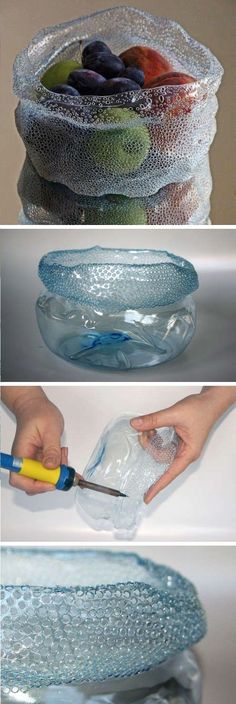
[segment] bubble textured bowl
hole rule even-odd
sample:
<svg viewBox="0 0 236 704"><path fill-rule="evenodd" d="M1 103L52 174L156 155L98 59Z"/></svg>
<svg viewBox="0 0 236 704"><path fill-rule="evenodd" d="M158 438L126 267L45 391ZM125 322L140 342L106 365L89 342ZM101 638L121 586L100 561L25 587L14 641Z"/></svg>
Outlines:
<svg viewBox="0 0 236 704"><path fill-rule="evenodd" d="M198 277L193 265L187 260L164 251L157 250L113 249L98 247L93 247L89 249L52 251L43 256L39 264L39 275L46 288L52 293L70 299L74 299L83 304L115 312L129 308L140 308L171 305L189 295L198 288Z"/></svg>
<svg viewBox="0 0 236 704"><path fill-rule="evenodd" d="M202 680L201 672L193 651L188 649L179 653L175 656L153 669L131 678L117 678L103 682L79 685L72 683L64 685L51 685L43 687L2 687L2 704L10 704L14 701L19 701L23 704L125 704L138 704L164 704L201 704Z"/></svg>
<svg viewBox="0 0 236 704"><path fill-rule="evenodd" d="M152 16L140 10L123 6L97 12L93 15L42 30L16 58L14 66L14 92L20 99L16 114L16 124L29 156L39 175L47 180L63 184L76 193L93 196L101 196L108 193L122 194L131 197L142 197L157 193L160 189L168 184L184 181L192 177L198 165L207 154L216 130L215 115L218 107L216 95L223 73L221 65L208 49L189 36L181 26L168 19ZM96 37L107 42L114 53L119 53L131 46L139 44L151 47L162 53L178 71L186 73L195 78L194 82L176 86L166 86L109 96L85 96L78 98L56 94L43 87L40 78L51 63L65 59L80 59L80 41L86 43Z"/></svg>
<svg viewBox="0 0 236 704"><path fill-rule="evenodd" d="M205 615L193 585L178 573L169 568L140 558L132 554L82 550L66 551L9 549L3 551L2 630L2 674L3 686L20 686L37 687L52 684L80 683L105 681L115 677L121 678L147 671L195 643L204 636L206 629Z"/></svg>
<svg viewBox="0 0 236 704"><path fill-rule="evenodd" d="M120 195L109 195L101 197L79 196L65 186L47 181L38 175L27 156L18 183L18 191L22 204L24 214L31 224L66 225L72 224L99 225L126 225L166 225L207 224L210 210L210 197L212 185L208 156L198 168L193 178L183 183L170 184L160 190L157 194L148 197L130 198Z"/></svg>
<svg viewBox="0 0 236 704"><path fill-rule="evenodd" d="M78 509L83 511L84 516L94 529L110 530L114 529L118 537L130 538L142 517L145 506L144 501L144 496L146 492L169 468L173 461L178 447L178 437L175 432L174 428L168 427L159 428L158 430L140 434L130 426L130 420L134 414L129 416L123 416L110 423L103 432L83 473L85 479L118 489L126 494L126 498L116 498L93 492L89 490L77 490L77 497Z"/></svg>
<svg viewBox="0 0 236 704"><path fill-rule="evenodd" d="M41 259L39 266L39 276L48 290L39 297L36 307L38 323L43 339L51 350L68 361L81 365L117 369L128 369L139 367L151 366L173 358L182 352L189 343L195 331L195 304L190 294L198 288L198 276L192 264L186 260L164 251L154 250L131 250L94 247L89 249L50 252Z"/></svg>

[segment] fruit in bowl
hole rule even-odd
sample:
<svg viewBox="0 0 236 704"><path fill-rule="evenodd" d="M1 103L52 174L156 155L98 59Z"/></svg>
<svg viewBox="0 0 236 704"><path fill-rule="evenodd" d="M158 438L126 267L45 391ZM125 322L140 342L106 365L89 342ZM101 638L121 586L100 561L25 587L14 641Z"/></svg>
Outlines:
<svg viewBox="0 0 236 704"><path fill-rule="evenodd" d="M58 84L52 88L51 89L52 92L57 93L63 95L70 95L76 97L78 96L78 91L73 87L67 84Z"/></svg>
<svg viewBox="0 0 236 704"><path fill-rule="evenodd" d="M146 125L132 125L132 121L138 117L133 109L113 107L99 111L99 121L105 125L114 123L115 127L108 130L96 130L91 135L88 144L88 149L95 163L99 166L117 175L122 174L127 174L137 170L143 163L149 152L151 142L150 139L149 131ZM121 123L121 128L117 127L117 123Z"/></svg>
<svg viewBox="0 0 236 704"><path fill-rule="evenodd" d="M78 70L75 70L70 73L68 79L68 84L77 90L79 94L91 95L95 93L99 86L106 82L106 80L103 76L96 72L92 70L86 69L82 69Z"/></svg>
<svg viewBox="0 0 236 704"><path fill-rule="evenodd" d="M101 95L113 95L115 94L133 91L140 91L140 86L134 81L122 76L123 77L117 77L106 81L99 86L97 90L96 94Z"/></svg>
<svg viewBox="0 0 236 704"><path fill-rule="evenodd" d="M196 79L189 75L184 73L171 71L160 76L156 76L146 83L146 88L153 88L163 86L183 85L189 83L195 83Z"/></svg>
<svg viewBox="0 0 236 704"><path fill-rule="evenodd" d="M126 67L135 67L141 69L144 73L144 88L146 88L149 81L153 78L161 75L173 70L172 64L160 53L155 49L145 46L141 46L133 46L121 53L120 56Z"/></svg>
<svg viewBox="0 0 236 704"><path fill-rule="evenodd" d="M173 116L176 116L190 112L193 106L195 98L195 90L193 85L193 89L191 92L180 89L177 94L174 91L163 97L162 108L168 108L168 113ZM157 76L147 83L146 88L151 89L157 88L163 86L183 86L189 84L193 84L197 81L195 78L185 73L172 71L162 75L163 76ZM152 99L154 110L159 108L159 96L153 92Z"/></svg>
<svg viewBox="0 0 236 704"><path fill-rule="evenodd" d="M200 206L199 195L194 177L191 179L182 183L173 183L166 186L160 190L157 198L156 205L152 204L147 206L147 223L150 225L175 225L188 224L192 216Z"/></svg>
<svg viewBox="0 0 236 704"><path fill-rule="evenodd" d="M143 70L137 67L133 66L128 66L123 72L122 76L136 82L136 83L142 87L143 87L145 78L145 75Z"/></svg>
<svg viewBox="0 0 236 704"><path fill-rule="evenodd" d="M132 46L116 57L105 42L95 39L84 46L81 57L81 63L70 60L51 65L42 78L43 85L53 92L80 100L84 96L108 96L131 92L141 94L143 89L153 89L151 106L145 114L156 115L160 107L160 95L154 89L163 86L184 86L184 84L194 84L196 79L188 74L175 71L168 59L155 49L144 46ZM171 144L176 143L176 133L170 128L170 136L165 134L165 145L162 144L162 130L151 124L149 129L146 124L136 125L129 124L120 128L116 126L112 129L91 130L88 145L90 155L93 156L94 163L116 175L130 173L139 169L148 155L151 145L161 151L172 148ZM188 112L192 109L193 93L181 89L162 98L161 108L168 110L169 117ZM97 108L97 117L100 124L130 122L141 112L137 102L136 106L118 107L101 109Z"/></svg>
<svg viewBox="0 0 236 704"><path fill-rule="evenodd" d="M94 225L94 224L101 225L134 225L132 224L141 225L147 225L147 217L145 204L139 198L131 198L121 195L108 195L106 198L106 202L103 206L101 202L102 199L97 199L98 203L96 208L95 199L93 206L86 209L85 212L85 224Z"/></svg>
<svg viewBox="0 0 236 704"><path fill-rule="evenodd" d="M123 92L140 91L147 88L153 88L166 85L179 85L196 80L192 77L176 71L168 59L155 49L141 45L130 47L118 56L114 55L109 47L104 41L94 40L85 45L83 49L80 64L75 60L62 61L49 67L41 79L42 84L49 90L60 93L60 86L62 95L73 95L79 97L83 95L115 95ZM65 90L65 85L71 86L77 93Z"/></svg>
<svg viewBox="0 0 236 704"><path fill-rule="evenodd" d="M76 69L82 68L82 65L78 61L74 60L64 60L51 65L49 67L46 71L41 78L41 82L43 86L49 90L53 88L58 85L62 85L66 84L70 73Z"/></svg>

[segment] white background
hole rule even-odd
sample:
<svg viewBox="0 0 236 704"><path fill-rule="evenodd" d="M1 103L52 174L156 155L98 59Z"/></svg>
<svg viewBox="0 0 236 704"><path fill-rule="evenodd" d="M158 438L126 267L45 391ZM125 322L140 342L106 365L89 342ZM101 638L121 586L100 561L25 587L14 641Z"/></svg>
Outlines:
<svg viewBox="0 0 236 704"><path fill-rule="evenodd" d="M145 517L139 529L135 539L144 541L201 540L236 540L236 516L235 507L236 493L235 470L236 465L235 434L236 408L233 408L221 421L211 434L200 460L193 464L146 508ZM65 386L44 387L49 397L60 409L64 415L66 432L62 441L69 447L69 463L82 473L105 425L112 419L126 412L137 415L165 408L191 393L199 391L201 387L191 386L158 387L152 386L116 386ZM75 499L76 494L80 489L73 488L68 492L57 491L33 497L29 497L24 493L9 486L7 472L2 470L2 540L64 540L68 541L89 540L96 542L100 540L112 540L111 533L93 531L80 516ZM15 422L8 412L2 409L2 451L10 452L15 430Z"/></svg>
<svg viewBox="0 0 236 704"><path fill-rule="evenodd" d="M11 382L90 381L177 381L232 382L236 377L236 312L235 308L236 292L236 235L234 230L201 229L126 229L93 228L82 231L78 229L30 229L1 232L2 256L2 380ZM199 291L194 295L197 303L197 331L189 347L175 360L152 368L120 372L83 369L61 359L48 350L38 330L35 313L35 303L43 287L37 275L38 262L43 254L54 249L89 247L97 244L112 247L155 248L164 249L189 259L198 271L200 283Z"/></svg>

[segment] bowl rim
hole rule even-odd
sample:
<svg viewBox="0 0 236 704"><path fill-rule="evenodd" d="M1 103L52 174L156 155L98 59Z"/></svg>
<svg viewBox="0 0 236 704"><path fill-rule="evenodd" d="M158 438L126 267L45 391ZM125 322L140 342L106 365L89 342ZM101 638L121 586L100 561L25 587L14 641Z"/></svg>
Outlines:
<svg viewBox="0 0 236 704"><path fill-rule="evenodd" d="M113 15L119 13L121 16L128 13L132 16L145 18L157 26L161 22L168 28L177 29L185 41L186 45L196 50L200 48L209 57L209 61L211 68L206 76L198 78L194 83L185 84L192 90L192 86L195 85L195 90L199 89L200 93L205 92L207 85L216 84L216 91L221 80L224 70L218 59L214 55L209 48L192 37L184 28L181 24L169 18L155 15L135 7L127 5L117 5L110 8L101 9L66 22L48 26L39 30L31 39L27 46L20 51L15 58L13 71L14 75L13 90L17 96L26 98L30 96L31 89L34 85L34 91L40 91L45 98L56 95L44 87L40 80L42 73L48 69L50 65L57 62L55 57L63 51L63 44L54 55L55 60L47 61L32 77L32 65L29 55L30 51L34 53L37 43L42 45L42 40L46 37L48 33L55 34L58 30L62 31L79 25L84 21L108 14ZM30 80L28 86L25 77L22 82L21 74L22 70L21 65L23 59L28 67L27 78ZM67 105L76 105L77 98L73 99L73 96L63 96L63 102ZM148 99L154 89L145 89L136 92ZM96 96L102 107L109 107L106 96ZM171 86L173 93L183 92L183 85L178 86ZM88 96L81 96L79 104L84 105L88 104ZM124 94L130 97L131 102L135 100L135 92L128 92ZM155 95L160 95L163 91L163 86L155 88ZM72 39L71 42L66 41L65 48L76 42Z"/></svg>
<svg viewBox="0 0 236 704"><path fill-rule="evenodd" d="M115 248L93 246L93 247L71 250L53 250L43 255L38 263L38 276L48 292L63 299L77 301L82 305L86 304L85 300L85 288L86 290L87 303L89 307L106 310L116 302L116 309L129 310L145 308L140 301L134 303L131 299L125 303L119 291L124 277L127 273L133 288L136 274L137 278L136 284L138 288L138 274L142 283L142 289L148 276L147 271L154 272L158 280L158 268L166 265L171 276L172 271L178 272L178 292L174 294L170 292L171 282L169 282L169 290L166 296L167 300L163 301L163 292L161 287L157 293L157 280L152 287L153 295L156 290L155 304L152 308L161 308L172 306L190 297L199 287L199 281L196 269L189 260L164 250L153 249ZM119 290L114 281L110 281L106 269L110 271L114 270L119 272ZM132 255L138 258L148 254L153 260L147 262L143 261L130 261ZM105 259L100 261L93 261L98 258L105 252L109 253ZM71 255L72 261L59 263L66 256ZM98 274L98 285L94 288L94 273ZM119 255L127 255L127 260L119 262ZM103 279L109 284L104 291L102 283ZM75 283L74 290L70 290L71 281ZM85 261L93 255L92 261ZM72 260L75 255L76 262ZM147 277L143 277L146 272Z"/></svg>
<svg viewBox="0 0 236 704"><path fill-rule="evenodd" d="M195 585L178 571L162 563L155 563L152 559L140 557L136 552L113 551L108 549L82 548L71 548L30 547L22 547L2 547L2 557L7 554L13 555L23 555L26 557L29 555L43 554L60 557L61 556L71 559L76 559L79 555L96 556L101 555L105 557L113 558L117 561L121 558L129 561L129 558L135 561L137 565L145 568L147 572L152 572L156 577L160 579L162 575L160 574L167 570L171 576L179 581L179 585L169 589L142 581L137 580L133 581L123 581L112 583L108 582L91 586L76 585L71 587L61 585L47 586L28 585L27 580L24 584L0 583L3 590L21 590L28 589L41 592L73 593L81 592L81 594L103 590L125 588L129 586L134 589L143 587L147 591L161 593L169 596L180 595L181 599L188 589L190 595L198 599L198 594Z"/></svg>
<svg viewBox="0 0 236 704"><path fill-rule="evenodd" d="M75 249L65 249L51 250L42 256L39 263L39 270L44 266L50 267L56 265L61 269L73 269L74 267L89 268L97 268L107 266L118 266L128 268L156 267L162 264L176 265L183 269L185 268L197 273L192 263L187 259L166 250L161 250L153 248L144 248L106 247L98 245ZM153 255L154 261L146 262L126 261L116 261L115 256L121 254L141 256L146 254ZM108 252L108 260L96 261L90 261L84 262L82 258L94 253L94 256L103 252ZM68 263L64 264L60 262L60 258L62 258L67 254L81 257L82 261ZM114 261L109 261L109 254L114 257ZM158 255L163 255L163 261L158 259Z"/></svg>

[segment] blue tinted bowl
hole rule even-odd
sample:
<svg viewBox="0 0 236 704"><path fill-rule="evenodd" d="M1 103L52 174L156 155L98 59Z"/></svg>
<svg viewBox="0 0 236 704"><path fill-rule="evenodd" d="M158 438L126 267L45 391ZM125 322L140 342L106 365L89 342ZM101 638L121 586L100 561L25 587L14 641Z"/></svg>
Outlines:
<svg viewBox="0 0 236 704"><path fill-rule="evenodd" d="M205 615L194 586L180 574L169 568L141 558L134 554L99 550L72 550L8 549L3 551L2 644L3 648L2 671L3 685L37 687L51 684L86 683L130 676L147 671L195 643L204 636L206 629Z"/></svg>

